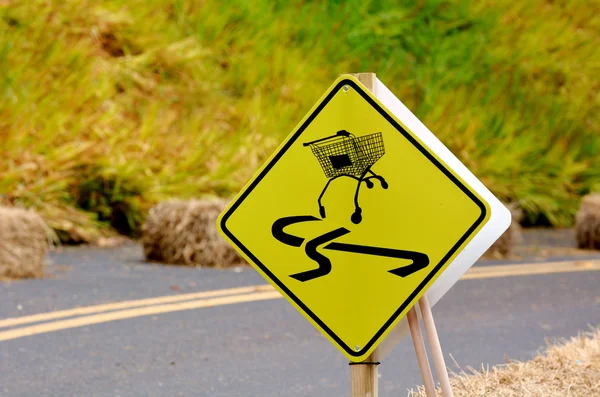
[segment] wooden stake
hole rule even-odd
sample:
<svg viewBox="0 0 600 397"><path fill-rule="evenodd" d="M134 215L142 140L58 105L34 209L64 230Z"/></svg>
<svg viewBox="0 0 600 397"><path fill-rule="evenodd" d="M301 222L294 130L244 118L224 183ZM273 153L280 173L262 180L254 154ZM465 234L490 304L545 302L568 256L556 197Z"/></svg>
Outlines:
<svg viewBox="0 0 600 397"><path fill-rule="evenodd" d="M419 301L419 304L425 327L427 334L428 341L436 370L441 387L443 397L453 397L452 389L450 384L449 377L442 350L432 313L430 304L425 293Z"/></svg>
<svg viewBox="0 0 600 397"><path fill-rule="evenodd" d="M433 377L427 354L423 337L420 328L418 318L415 307L412 307L407 314L407 318L416 354L427 397L435 397L436 395Z"/></svg>

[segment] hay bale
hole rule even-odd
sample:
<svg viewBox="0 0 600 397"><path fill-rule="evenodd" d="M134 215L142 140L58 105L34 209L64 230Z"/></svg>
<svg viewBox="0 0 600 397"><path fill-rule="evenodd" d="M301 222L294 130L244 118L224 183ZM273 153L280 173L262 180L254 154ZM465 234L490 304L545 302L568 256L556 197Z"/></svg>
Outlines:
<svg viewBox="0 0 600 397"><path fill-rule="evenodd" d="M145 223L142 228L142 239L145 255L148 260L180 265L214 267L237 265L244 263L243 259L236 252L220 235L216 228L216 220L228 203L228 200L212 200L170 201L160 203L151 209Z"/></svg>
<svg viewBox="0 0 600 397"><path fill-rule="evenodd" d="M41 217L33 211L19 208L0 207L0 278L25 278L42 277L44 273L46 255L50 245L50 232Z"/></svg>
<svg viewBox="0 0 600 397"><path fill-rule="evenodd" d="M533 396L555 397L572 396L600 396L599 388L600 382L600 329L595 331L571 338L568 342L549 347L546 352L526 362L515 361L492 368L483 367L479 372L470 367L457 376L453 376L450 380L455 397L510 397ZM426 397L425 391L420 386L417 391L411 390L408 397ZM438 388L436 396L442 396L441 392Z"/></svg>
<svg viewBox="0 0 600 397"><path fill-rule="evenodd" d="M516 203L510 203L505 205L510 210L512 217L511 225L509 227L503 234L488 250L485 255L485 256L497 258L505 258L512 254L515 246L521 241L521 229L520 222L523 216L522 211Z"/></svg>
<svg viewBox="0 0 600 397"><path fill-rule="evenodd" d="M595 193L585 196L582 200L579 212L576 218L576 226L575 224L577 244L579 248L586 249L593 249L600 250L600 194Z"/></svg>

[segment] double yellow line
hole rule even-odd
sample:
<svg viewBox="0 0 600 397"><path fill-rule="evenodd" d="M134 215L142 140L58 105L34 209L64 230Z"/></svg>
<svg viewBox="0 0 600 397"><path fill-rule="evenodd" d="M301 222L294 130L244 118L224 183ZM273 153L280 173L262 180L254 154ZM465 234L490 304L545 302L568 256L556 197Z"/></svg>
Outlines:
<svg viewBox="0 0 600 397"><path fill-rule="evenodd" d="M270 285L251 286L185 294L103 304L0 320L0 342L29 336L107 322L139 317L180 311L281 298L282 296ZM492 266L479 266L471 268L461 279L463 280L489 278L543 274L563 273L600 270L600 260L594 261L572 261Z"/></svg>
<svg viewBox="0 0 600 397"><path fill-rule="evenodd" d="M160 297L89 306L28 316L0 320L0 329L10 327L19 327L0 332L0 342L13 339L72 328L144 316L225 305L254 301L258 301L278 298L282 296L269 285L253 286Z"/></svg>

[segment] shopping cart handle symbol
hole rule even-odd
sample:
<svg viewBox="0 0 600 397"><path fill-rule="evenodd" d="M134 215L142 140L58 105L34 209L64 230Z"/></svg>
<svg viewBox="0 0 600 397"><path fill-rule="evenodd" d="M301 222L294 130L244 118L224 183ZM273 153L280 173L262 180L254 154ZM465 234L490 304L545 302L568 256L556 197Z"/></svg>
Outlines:
<svg viewBox="0 0 600 397"><path fill-rule="evenodd" d="M332 139L332 138L343 137L350 137L351 133L345 130L340 130L334 135L326 137L311 141L312 142L307 142L303 144L304 147L311 146L309 145Z"/></svg>
<svg viewBox="0 0 600 397"><path fill-rule="evenodd" d="M318 268L290 275L294 279L303 282L315 279L329 274L332 269L332 264L329 258L316 250L323 245L322 249L346 252L351 253L412 260L412 264L388 270L388 272L400 277L406 277L428 266L430 261L426 254L414 251L351 244L332 241L351 232L348 229L342 227L333 230L314 238L306 243L305 248L306 255L318 264ZM280 242L293 247L301 247L305 239L285 232L283 228L297 223L315 221L321 221L321 219L309 215L305 216L298 216L284 217L275 221L272 226L272 235Z"/></svg>

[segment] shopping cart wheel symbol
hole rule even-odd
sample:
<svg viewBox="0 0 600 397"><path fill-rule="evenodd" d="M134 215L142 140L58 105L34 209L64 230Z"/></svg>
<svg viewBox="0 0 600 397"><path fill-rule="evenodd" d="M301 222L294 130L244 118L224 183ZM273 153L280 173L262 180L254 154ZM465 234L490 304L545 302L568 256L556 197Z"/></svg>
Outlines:
<svg viewBox="0 0 600 397"><path fill-rule="evenodd" d="M351 216L351 221L355 224L359 224L362 220L362 210L361 208L357 208L353 214Z"/></svg>
<svg viewBox="0 0 600 397"><path fill-rule="evenodd" d="M358 181L354 197L355 211L351 216L351 220L355 225L362 222L362 209L359 204L359 193L362 182L369 190L374 187L373 179L377 179L383 189L388 189L388 182L381 176L376 174L371 168L385 153L382 132L357 137L345 130L340 130L334 135L322 138L302 144L310 147L322 168L328 180L326 184L318 198L319 213L322 218L326 218L326 212L322 200L331 182L341 177L348 177Z"/></svg>

